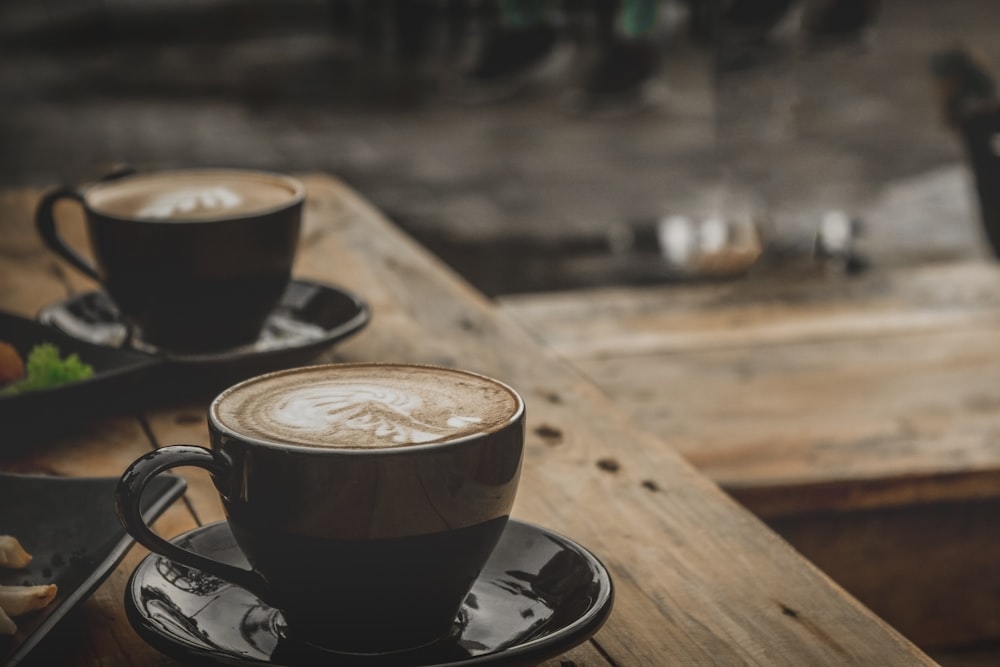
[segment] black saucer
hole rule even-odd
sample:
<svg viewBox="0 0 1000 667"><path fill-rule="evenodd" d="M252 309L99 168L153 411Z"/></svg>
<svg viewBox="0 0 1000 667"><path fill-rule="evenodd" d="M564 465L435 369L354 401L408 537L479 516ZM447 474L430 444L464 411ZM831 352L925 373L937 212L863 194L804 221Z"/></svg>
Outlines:
<svg viewBox="0 0 1000 667"><path fill-rule="evenodd" d="M370 309L359 297L342 289L312 281L297 279L291 282L278 306L269 317L256 341L234 348L204 352L178 352L159 348L134 337L112 302L104 292L88 292L46 307L38 315L39 321L56 328L68 335L91 344L134 350L160 357L174 364L205 366L233 365L248 362L279 361L289 365L311 358L324 349L356 332L367 324L370 318Z"/></svg>
<svg viewBox="0 0 1000 667"><path fill-rule="evenodd" d="M178 660L200 664L251 665L395 665L447 667L537 663L560 654L591 637L605 621L612 609L613 587L607 570L594 555L573 541L536 526L511 519L500 542L466 600L452 635L424 648L399 653L357 656L297 646L278 636L283 616L243 589L154 554L146 557L132 574L124 599L130 623L147 642ZM180 546L244 568L247 564L224 521L196 529L172 540Z"/></svg>

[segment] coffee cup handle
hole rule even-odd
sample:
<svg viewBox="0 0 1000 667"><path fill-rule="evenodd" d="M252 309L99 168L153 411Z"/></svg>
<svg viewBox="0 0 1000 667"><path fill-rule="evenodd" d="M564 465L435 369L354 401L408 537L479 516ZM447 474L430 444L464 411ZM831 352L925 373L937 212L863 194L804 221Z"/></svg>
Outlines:
<svg viewBox="0 0 1000 667"><path fill-rule="evenodd" d="M156 475L180 466L191 466L206 469L223 488L227 485L231 469L228 459L215 451L191 445L174 445L161 448L142 456L130 465L119 480L115 496L117 514L123 526L138 542L153 552L166 557L177 563L198 569L228 581L244 588L266 601L271 597L265 580L255 572L217 561L179 547L160 537L145 523L140 510L141 498L146 486Z"/></svg>
<svg viewBox="0 0 1000 667"><path fill-rule="evenodd" d="M73 199L83 204L84 200L82 194L72 187L61 187L44 195L37 208L35 220L37 230L42 240L49 248L87 276L99 281L99 275L96 268L66 242L58 232L53 211L56 203L63 199Z"/></svg>
<svg viewBox="0 0 1000 667"><path fill-rule="evenodd" d="M69 186L63 186L52 191L43 196L38 205L35 217L36 227L42 240L49 248L87 276L99 282L100 278L98 271L94 266L64 240L58 231L54 214L55 203L63 199L72 199L83 205L85 201L83 195L77 188ZM101 183L137 173L134 168L122 165L100 179Z"/></svg>

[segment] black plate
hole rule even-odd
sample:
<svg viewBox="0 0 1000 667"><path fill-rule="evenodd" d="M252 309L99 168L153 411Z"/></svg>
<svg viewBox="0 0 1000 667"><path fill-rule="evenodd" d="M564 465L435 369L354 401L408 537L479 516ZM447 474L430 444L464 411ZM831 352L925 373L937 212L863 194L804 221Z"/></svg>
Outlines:
<svg viewBox="0 0 1000 667"><path fill-rule="evenodd" d="M15 619L19 629L13 637L0 637L0 663L10 667L21 662L75 605L89 596L121 561L133 542L119 522L114 510L114 492L118 478L67 478L0 473L0 534L14 535L34 558L27 568L15 570L0 569L0 585L11 585L56 583L59 589L56 599L41 611ZM161 514L187 488L182 478L162 474L152 481L143 498L143 514L149 522Z"/></svg>
<svg viewBox="0 0 1000 667"><path fill-rule="evenodd" d="M83 417L97 414L113 404L107 398L115 396L127 397L135 396L145 374L161 364L161 360L146 354L126 349L115 349L81 340L38 322L0 311L0 339L13 345L25 361L31 348L42 343L50 343L56 346L63 357L73 353L95 370L93 376L85 380L9 396L0 396L0 422L3 432L0 436L0 455L9 454L31 445L34 438L64 426Z"/></svg>
<svg viewBox="0 0 1000 667"><path fill-rule="evenodd" d="M187 663L245 666L322 664L327 665L468 667L486 665L533 664L563 653L593 635L608 617L613 603L613 587L607 570L593 554L569 539L532 525L511 519L500 542L466 600L453 635L427 647L406 652L368 656L348 655L297 646L279 638L282 615L241 588L154 554L143 560L131 577L125 596L126 613L137 632L159 650ZM248 567L225 522L198 528L174 539L175 544L235 565Z"/></svg>
<svg viewBox="0 0 1000 667"><path fill-rule="evenodd" d="M7 397L0 397L0 424L4 425L0 445L0 457L11 455L43 439L68 430L82 419L109 414L123 414L181 396L209 398L228 385L260 373L308 363L325 350L363 328L370 319L370 309L359 297L337 288L305 280L293 280L256 342L233 349L201 354L177 354L133 342L110 299L102 292L86 293L44 308L35 321L0 312L0 339L12 343L24 358L34 345L48 341L58 346L62 355L74 353L94 368L94 375L87 380Z"/></svg>

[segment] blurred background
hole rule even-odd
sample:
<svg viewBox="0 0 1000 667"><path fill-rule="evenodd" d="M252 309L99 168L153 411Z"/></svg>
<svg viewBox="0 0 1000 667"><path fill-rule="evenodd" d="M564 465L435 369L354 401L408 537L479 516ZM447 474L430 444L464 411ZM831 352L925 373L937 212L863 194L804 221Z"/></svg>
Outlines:
<svg viewBox="0 0 1000 667"><path fill-rule="evenodd" d="M945 122L962 81L945 85L932 60L946 50L969 49L986 72L1000 57L1000 4L990 0L708 0L526 2L518 0L6 0L0 6L0 185L49 186L95 178L119 162L141 167L241 166L293 172L319 170L338 175L489 295L598 285L739 277L783 280L833 259L845 275L889 265L991 256L982 231L972 173L956 124ZM992 104L992 85L980 76L976 104ZM693 252L718 261L692 263Z"/></svg>

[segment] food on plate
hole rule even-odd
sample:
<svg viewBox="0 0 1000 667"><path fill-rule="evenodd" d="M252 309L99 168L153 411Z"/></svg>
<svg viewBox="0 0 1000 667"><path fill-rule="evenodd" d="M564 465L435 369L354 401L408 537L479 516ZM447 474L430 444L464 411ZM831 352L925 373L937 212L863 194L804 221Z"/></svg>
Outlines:
<svg viewBox="0 0 1000 667"><path fill-rule="evenodd" d="M14 634L17 630L17 624L11 619L44 608L57 596L58 589L56 584L43 584L41 585L0 585L0 636ZM7 535L0 535L0 565L16 569L25 567L31 560L31 556L23 548L15 537Z"/></svg>
<svg viewBox="0 0 1000 667"><path fill-rule="evenodd" d="M6 614L2 608L0 608L0 636L7 636L15 634L17 630L17 627L13 620Z"/></svg>
<svg viewBox="0 0 1000 667"><path fill-rule="evenodd" d="M19 394L25 392L52 387L89 378L93 375L93 368L79 359L78 355L74 353L61 359L58 347L50 343L43 343L34 346L29 353L25 364L26 372L23 378L4 387L0 392L0 396Z"/></svg>
<svg viewBox="0 0 1000 667"><path fill-rule="evenodd" d="M4 341L0 341L0 386L21 379L25 373L25 368L24 363L16 348Z"/></svg>
<svg viewBox="0 0 1000 667"><path fill-rule="evenodd" d="M0 535L0 566L4 567L17 569L25 567L29 564L32 558L25 550L16 537L8 535Z"/></svg>
<svg viewBox="0 0 1000 667"><path fill-rule="evenodd" d="M0 585L0 606L9 617L17 617L44 608L54 599L57 593L57 586L53 584L45 584L41 585L22 585L10 586Z"/></svg>

